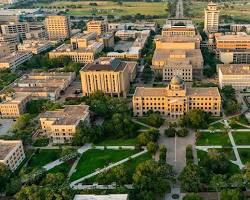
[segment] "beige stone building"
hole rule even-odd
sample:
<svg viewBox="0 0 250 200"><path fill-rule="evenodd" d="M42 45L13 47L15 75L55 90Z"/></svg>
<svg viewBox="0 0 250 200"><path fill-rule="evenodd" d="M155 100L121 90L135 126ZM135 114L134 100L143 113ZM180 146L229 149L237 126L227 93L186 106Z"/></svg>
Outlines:
<svg viewBox="0 0 250 200"><path fill-rule="evenodd" d="M200 49L179 49L175 50L165 49L156 49L153 56L152 63L153 68L155 72L162 73L163 71L163 76L165 80L170 80L174 75L178 75L185 80L188 81L194 77L199 78L202 76L203 64L204 63L201 51ZM179 70L186 74L179 74ZM189 72L192 72L192 75L190 77ZM187 67L187 72L185 68L185 67ZM191 68L190 70L190 66L191 64Z"/></svg>
<svg viewBox="0 0 250 200"><path fill-rule="evenodd" d="M23 147L22 141L20 140L0 140L0 162L8 166L11 171L15 171L17 168L25 158L25 153Z"/></svg>
<svg viewBox="0 0 250 200"><path fill-rule="evenodd" d="M225 86L230 85L235 89L237 90L250 89L250 64L221 64L217 65L219 80L219 84L220 88L223 88Z"/></svg>
<svg viewBox="0 0 250 200"><path fill-rule="evenodd" d="M0 42L0 58L4 57L12 53L13 51L12 52L13 45L9 43L4 42Z"/></svg>
<svg viewBox="0 0 250 200"><path fill-rule="evenodd" d="M4 57L0 58L0 70L6 69L10 69L14 71L15 70L22 64L32 58L32 52L28 51L16 51Z"/></svg>
<svg viewBox="0 0 250 200"><path fill-rule="evenodd" d="M89 123L89 107L86 105L68 105L61 109L54 111L47 111L44 113L40 115L40 122L42 130L46 132L48 136L52 139L53 143L67 143L71 142L73 137L76 132L78 126L81 121L88 123Z"/></svg>
<svg viewBox="0 0 250 200"><path fill-rule="evenodd" d="M126 97L127 93L129 89L130 82L133 77L135 77L135 73L137 63L135 62L122 62L121 60L113 58L100 58L96 63L88 64L84 66L80 72L81 78L82 88L82 92L84 96L89 95L97 91L101 91L109 95L114 96L118 96L118 97L122 96Z"/></svg>
<svg viewBox="0 0 250 200"><path fill-rule="evenodd" d="M75 80L76 76L77 75L73 72L63 73L65 72L43 72L41 73L32 73L23 75L22 77L13 83L13 89L17 92L27 93L27 92L31 93L32 98L44 98L52 100L55 100L59 98L61 91L63 91Z"/></svg>
<svg viewBox="0 0 250 200"><path fill-rule="evenodd" d="M5 24L1 25L1 28L2 34L7 35L14 34L18 33L21 38L24 39L26 38L26 33L30 32L29 23L25 22L10 22L9 24Z"/></svg>
<svg viewBox="0 0 250 200"><path fill-rule="evenodd" d="M243 34L229 35L219 35L215 37L216 48L216 52L218 56L218 57L221 61L222 62L226 64L233 63L243 64L246 63L250 63L250 35L249 35L242 33Z"/></svg>
<svg viewBox="0 0 250 200"><path fill-rule="evenodd" d="M42 40L24 40L23 43L18 45L18 50L23 51L30 51L34 54L40 54L40 53L45 51L49 49L52 46L50 41Z"/></svg>
<svg viewBox="0 0 250 200"><path fill-rule="evenodd" d="M162 31L162 35L163 37L170 36L189 36L194 37L197 33L197 32L194 25L191 23L186 23L185 21L181 20L167 20L167 22L163 27Z"/></svg>
<svg viewBox="0 0 250 200"><path fill-rule="evenodd" d="M87 24L87 31L90 32L94 32L98 34L99 35L100 35L107 32L108 30L108 23L104 21L98 21L92 20L93 21L89 21Z"/></svg>
<svg viewBox="0 0 250 200"><path fill-rule="evenodd" d="M135 92L133 96L133 110L134 116L142 116L151 110L156 112L158 112L164 116L172 118L178 118L182 116L190 110L196 109L200 109L210 113L215 116L220 116L221 106L221 97L219 91L217 87L203 88L187 88L183 80L176 76L174 76L171 81L169 85L165 88L137 87Z"/></svg>
<svg viewBox="0 0 250 200"><path fill-rule="evenodd" d="M1 102L0 103L0 117L3 118L16 118L18 117L25 112L26 106L26 104L30 101L31 97L31 94L29 93L11 93L13 94L5 95L0 95Z"/></svg>
<svg viewBox="0 0 250 200"><path fill-rule="evenodd" d="M0 43L8 43L13 45L13 46L11 50L12 52L16 51L16 45L20 42L19 35L18 33L12 33L14 34L10 34L6 35L0 34Z"/></svg>
<svg viewBox="0 0 250 200"><path fill-rule="evenodd" d="M102 42L97 42L96 39L97 36L95 32L82 32L84 33L79 33L72 37L71 40L71 44L63 44L49 53L49 58L56 58L64 56L68 56L69 57L76 62L83 63L90 63L94 62L96 54L102 51L104 47L104 46Z"/></svg>
<svg viewBox="0 0 250 200"><path fill-rule="evenodd" d="M204 21L204 31L208 33L218 32L219 22L219 17L220 11L216 3L214 3L211 1L208 5L206 9L204 9L205 16Z"/></svg>
<svg viewBox="0 0 250 200"><path fill-rule="evenodd" d="M66 16L47 16L45 20L45 27L47 31L49 39L52 40L63 40L70 37L70 25L69 18Z"/></svg>

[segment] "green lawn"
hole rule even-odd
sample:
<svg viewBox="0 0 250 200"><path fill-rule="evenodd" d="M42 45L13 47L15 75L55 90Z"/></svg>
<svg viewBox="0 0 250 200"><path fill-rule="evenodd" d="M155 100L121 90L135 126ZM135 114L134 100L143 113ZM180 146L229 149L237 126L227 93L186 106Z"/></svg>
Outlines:
<svg viewBox="0 0 250 200"><path fill-rule="evenodd" d="M250 162L250 149L238 149L238 151L240 155L243 165L244 164L248 162Z"/></svg>
<svg viewBox="0 0 250 200"><path fill-rule="evenodd" d="M240 170L238 166L230 162L231 163L229 167L228 172L230 174L236 174L240 172ZM207 158L207 152L201 150L197 150L197 154L198 156L199 162L205 159L206 156ZM219 150L222 151L224 150Z"/></svg>
<svg viewBox="0 0 250 200"><path fill-rule="evenodd" d="M211 125L210 124L208 128L213 127L211 128L218 129L223 129L225 127L223 123L219 122L215 123Z"/></svg>
<svg viewBox="0 0 250 200"><path fill-rule="evenodd" d="M73 162L76 160L71 160L73 161L68 161L61 164L48 171L48 173L58 173L58 172L62 173L66 176L67 176L73 164Z"/></svg>
<svg viewBox="0 0 250 200"><path fill-rule="evenodd" d="M230 123L230 127L233 129L246 129L246 127L236 123Z"/></svg>
<svg viewBox="0 0 250 200"><path fill-rule="evenodd" d="M136 153L136 151L132 150L112 150L106 149L108 150L103 150L91 149L82 155L76 168L76 172L71 176L71 180L76 180L91 173L95 172L96 169L100 169L104 167L109 165L111 163L115 163Z"/></svg>
<svg viewBox="0 0 250 200"><path fill-rule="evenodd" d="M40 152L33 155L29 162L28 163L28 167L34 168L38 168L43 166L51 162L60 158L60 156L61 150L57 149L50 150L44 149L40 149Z"/></svg>
<svg viewBox="0 0 250 200"><path fill-rule="evenodd" d="M227 134L226 133L218 132L214 133L206 132L201 132L201 137L196 141L196 145L204 146L209 145L218 145L227 146L231 146L230 140Z"/></svg>
<svg viewBox="0 0 250 200"><path fill-rule="evenodd" d="M249 132L240 132L236 131L238 132L234 131L233 133L233 136L236 144L239 145L250 145L250 129Z"/></svg>
<svg viewBox="0 0 250 200"><path fill-rule="evenodd" d="M95 145L99 146L97 145L104 146L134 146L137 142L136 138L122 139L123 138L115 139L107 138L101 142Z"/></svg>
<svg viewBox="0 0 250 200"><path fill-rule="evenodd" d="M126 174L129 178L130 179L129 183L126 184L128 184L132 183L132 177L134 173L136 168L139 164L148 160L152 159L152 156L148 153L146 153L142 155L127 162L121 165L125 166L123 167L128 170L128 173ZM98 181L97 176L95 176L85 181L85 183L89 183L87 184L93 183L97 183ZM105 173L110 173L110 171L109 171ZM114 179L112 182L116 182Z"/></svg>
<svg viewBox="0 0 250 200"><path fill-rule="evenodd" d="M167 3L165 2L122 2L122 4L118 4L117 2L109 1L95 1L96 4L97 2L97 6L90 6L89 3L94 3L91 1L75 1L77 2L69 1L54 1L54 2L43 4L45 3L35 3L34 5L38 7L51 7L62 8L60 7L68 8L69 10L68 14L73 15L92 15L92 14L104 16L102 15L112 15L116 16L129 15L134 15L138 13L146 15L155 15L166 16L168 12L164 9L167 9ZM70 6L76 6L76 8L70 8Z"/></svg>

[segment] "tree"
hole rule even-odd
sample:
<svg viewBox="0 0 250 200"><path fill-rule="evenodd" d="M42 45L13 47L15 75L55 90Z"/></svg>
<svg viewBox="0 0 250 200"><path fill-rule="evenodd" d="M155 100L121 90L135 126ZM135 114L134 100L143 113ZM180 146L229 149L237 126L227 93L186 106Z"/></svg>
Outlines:
<svg viewBox="0 0 250 200"><path fill-rule="evenodd" d="M149 65L145 65L142 73L142 77L145 82L147 82L151 80L153 75L153 73Z"/></svg>
<svg viewBox="0 0 250 200"><path fill-rule="evenodd" d="M188 192L198 192L201 190L202 186L202 177L205 177L205 175L203 175L203 170L198 166L194 164L190 163L183 169L183 170L179 176L179 179L181 183L183 189Z"/></svg>
<svg viewBox="0 0 250 200"><path fill-rule="evenodd" d="M228 181L231 187L237 188L241 188L244 187L245 184L243 175L241 174L235 174L231 176Z"/></svg>
<svg viewBox="0 0 250 200"><path fill-rule="evenodd" d="M220 198L222 200L230 200L228 199L233 200L241 200L242 198L242 197L241 193L239 189L225 189L221 191Z"/></svg>
<svg viewBox="0 0 250 200"><path fill-rule="evenodd" d="M186 137L188 134L188 129L184 128L180 129L177 131L177 136L180 137Z"/></svg>
<svg viewBox="0 0 250 200"><path fill-rule="evenodd" d="M139 134L137 138L138 142L140 146L146 146L151 140L151 138L148 132L143 132Z"/></svg>
<svg viewBox="0 0 250 200"><path fill-rule="evenodd" d="M183 199L184 200L202 200L204 199L197 194L195 193L190 193L186 195L185 196Z"/></svg>
<svg viewBox="0 0 250 200"><path fill-rule="evenodd" d="M211 180L210 183L211 186L215 189L218 194L218 198L219 196L219 191L222 191L220 190L227 187L226 178L226 176L225 175L217 174L219 175L214 175Z"/></svg>
<svg viewBox="0 0 250 200"><path fill-rule="evenodd" d="M225 85L227 86L223 86L223 89L222 87L221 91L223 94L226 100L227 99L234 99L235 97L235 89L230 85Z"/></svg>
<svg viewBox="0 0 250 200"><path fill-rule="evenodd" d="M16 120L17 121L13 124L12 128L13 132L17 132L17 131L25 128L29 122L29 120L33 117L29 114L27 113L22 115Z"/></svg>
<svg viewBox="0 0 250 200"><path fill-rule="evenodd" d="M167 164L161 165L156 162L152 160L149 160L139 164L136 168L135 172L133 176L133 179L135 191L136 194L134 194L135 199L141 199L139 200L150 199L156 199L156 198L155 194L162 195L167 191L170 191L170 185L174 180L174 174L173 170L171 166Z"/></svg>
<svg viewBox="0 0 250 200"><path fill-rule="evenodd" d="M147 150L150 152L148 153L155 154L158 148L158 147L157 143L151 141L151 143L150 141L147 145Z"/></svg>
<svg viewBox="0 0 250 200"><path fill-rule="evenodd" d="M224 104L224 110L226 115L228 115L236 113L240 111L241 107L241 106L237 101L233 100L229 100L231 99L227 100Z"/></svg>
<svg viewBox="0 0 250 200"><path fill-rule="evenodd" d="M22 186L21 180L18 176L18 178L12 178L11 177L10 182L7 186L6 189L6 193L8 196L12 196L18 192L18 190L19 192Z"/></svg>
<svg viewBox="0 0 250 200"><path fill-rule="evenodd" d="M164 146L160 146L159 153L159 163L161 164L165 164L166 162L166 158L167 148Z"/></svg>
<svg viewBox="0 0 250 200"><path fill-rule="evenodd" d="M102 129L98 126L91 126L86 123L82 122L81 121L76 132L73 137L72 144L78 146L82 145L86 143L97 142L102 138L103 134Z"/></svg>
<svg viewBox="0 0 250 200"><path fill-rule="evenodd" d="M191 110L186 113L187 114L183 116L180 121L181 126L184 126L192 128L207 128L210 120L211 114L209 114L202 110L194 109L196 110Z"/></svg>
<svg viewBox="0 0 250 200"><path fill-rule="evenodd" d="M40 200L44 199L44 194L42 194L42 193L38 186L34 185L30 185L32 186L23 186L19 192L15 195L15 197L17 200L30 199L35 199Z"/></svg>
<svg viewBox="0 0 250 200"><path fill-rule="evenodd" d="M48 185L46 186L50 185L48 186L59 187L63 183L65 178L64 174L63 174L59 172L57 173L48 173L44 179L43 181L43 185Z"/></svg>
<svg viewBox="0 0 250 200"><path fill-rule="evenodd" d="M175 136L177 132L175 128L171 127L169 127L169 128L165 130L164 134L168 137L175 137Z"/></svg>
<svg viewBox="0 0 250 200"><path fill-rule="evenodd" d="M0 193L5 191L7 185L10 180L10 177L11 173L7 166L5 164L1 163L0 164Z"/></svg>
<svg viewBox="0 0 250 200"><path fill-rule="evenodd" d="M164 120L159 113L155 112L149 112L147 117L146 118L147 124L149 124L151 126L155 127L159 127L163 124Z"/></svg>

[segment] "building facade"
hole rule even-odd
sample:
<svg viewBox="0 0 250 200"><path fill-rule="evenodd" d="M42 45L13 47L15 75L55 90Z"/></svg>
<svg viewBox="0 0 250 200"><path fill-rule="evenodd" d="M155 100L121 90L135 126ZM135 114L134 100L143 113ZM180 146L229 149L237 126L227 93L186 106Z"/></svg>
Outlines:
<svg viewBox="0 0 250 200"><path fill-rule="evenodd" d="M205 16L204 21L204 31L208 33L218 32L219 22L219 17L220 11L216 3L210 2L207 7L208 8L204 9Z"/></svg>
<svg viewBox="0 0 250 200"><path fill-rule="evenodd" d="M45 27L47 31L49 39L52 40L63 40L70 37L70 25L69 18L66 16L47 16L45 20Z"/></svg>
<svg viewBox="0 0 250 200"><path fill-rule="evenodd" d="M231 85L235 90L239 90L250 89L250 64L220 64L217 66L219 79L219 84L220 88L223 88L225 86Z"/></svg>
<svg viewBox="0 0 250 200"><path fill-rule="evenodd" d="M88 64L82 68L80 72L82 87L82 92L84 96L89 95L97 91L101 91L111 96L118 96L118 97L122 96L126 97L129 88L131 77L130 69L135 69L132 67L128 67L128 63L120 61L119 59L111 58L102 58L96 63L92 64ZM136 65L136 63L133 64Z"/></svg>
<svg viewBox="0 0 250 200"><path fill-rule="evenodd" d="M47 111L40 116L40 122L42 130L52 139L53 143L59 143L59 144L72 142L73 137L76 132L78 126L81 121L84 122L89 123L89 107L86 105L68 105L61 109L53 111Z"/></svg>
<svg viewBox="0 0 250 200"><path fill-rule="evenodd" d="M25 158L25 154L22 142L21 140L0 140L0 163L2 163L9 167L9 168L12 172L16 170L17 168L22 162Z"/></svg>
<svg viewBox="0 0 250 200"><path fill-rule="evenodd" d="M14 93L10 95L1 95L0 98L2 100L0 104L0 117L3 118L16 118L18 117L25 112L26 108L26 104L30 101L31 97L31 94L29 93Z"/></svg>
<svg viewBox="0 0 250 200"><path fill-rule="evenodd" d="M29 23L25 22L10 22L9 24L5 24L1 25L1 28L2 34L7 35L14 34L18 33L19 35L22 39L26 39L26 33L30 32Z"/></svg>
<svg viewBox="0 0 250 200"><path fill-rule="evenodd" d="M172 118L178 118L182 116L190 110L196 109L200 109L210 113L215 116L220 116L221 106L221 97L219 91L217 87L205 88L187 88L183 80L176 76L174 76L171 81L169 85L165 88L155 88L137 87L135 92L133 96L133 110L134 116L142 116L151 110L159 113L164 116Z"/></svg>
<svg viewBox="0 0 250 200"><path fill-rule="evenodd" d="M104 21L96 21L92 20L92 21L87 22L87 31L90 32L94 32L98 34L96 35L100 35L107 32L108 30L108 23Z"/></svg>
<svg viewBox="0 0 250 200"><path fill-rule="evenodd" d="M26 40L24 41L23 42L23 43L18 45L18 50L23 51L30 51L34 54L40 54L40 53L45 51L49 49L50 47L51 49L51 45L50 41L42 40Z"/></svg>

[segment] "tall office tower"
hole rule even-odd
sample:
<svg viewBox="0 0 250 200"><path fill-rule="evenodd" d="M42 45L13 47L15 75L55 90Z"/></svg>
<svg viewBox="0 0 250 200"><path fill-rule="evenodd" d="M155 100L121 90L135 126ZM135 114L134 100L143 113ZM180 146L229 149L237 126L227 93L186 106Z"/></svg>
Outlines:
<svg viewBox="0 0 250 200"><path fill-rule="evenodd" d="M206 9L204 9L205 14L204 25L204 31L208 33L218 32L219 20L219 14L220 12L218 7L216 3L214 3L211 1L208 5Z"/></svg>
<svg viewBox="0 0 250 200"><path fill-rule="evenodd" d="M87 31L90 32L95 32L99 35L100 35L107 32L108 30L108 26L107 22L103 21L96 21L92 20L94 21L89 21L87 24Z"/></svg>
<svg viewBox="0 0 250 200"><path fill-rule="evenodd" d="M48 16L45 20L45 26L48 33L48 35L50 40L56 40L65 39L69 37L70 37L70 27L69 18L66 16Z"/></svg>

